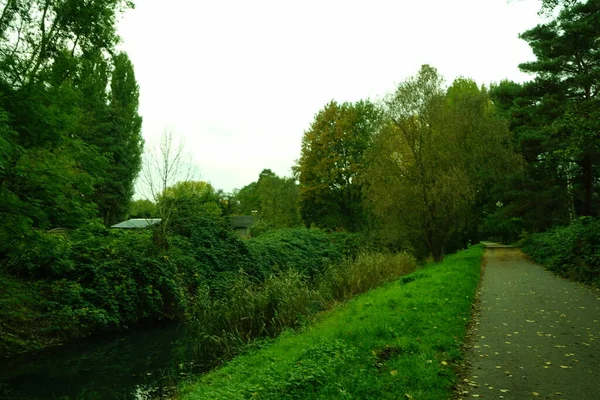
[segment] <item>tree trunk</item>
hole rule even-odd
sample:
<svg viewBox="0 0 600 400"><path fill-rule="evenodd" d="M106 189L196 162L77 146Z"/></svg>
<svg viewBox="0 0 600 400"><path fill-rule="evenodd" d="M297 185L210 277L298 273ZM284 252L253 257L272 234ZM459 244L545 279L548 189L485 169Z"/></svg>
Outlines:
<svg viewBox="0 0 600 400"><path fill-rule="evenodd" d="M592 204L593 200L593 164L592 153L588 150L584 153L583 164L584 202L582 213L585 216L592 216L593 214Z"/></svg>

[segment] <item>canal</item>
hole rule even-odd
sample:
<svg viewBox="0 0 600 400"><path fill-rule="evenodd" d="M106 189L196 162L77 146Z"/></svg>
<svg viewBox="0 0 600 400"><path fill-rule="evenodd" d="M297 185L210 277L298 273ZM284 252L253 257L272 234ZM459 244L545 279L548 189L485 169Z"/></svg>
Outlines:
<svg viewBox="0 0 600 400"><path fill-rule="evenodd" d="M0 362L0 399L18 399L22 400L53 399L62 400L73 399L84 400L91 399L144 400L169 398L174 394L177 384L188 376L208 370L215 362L200 356L200 345L194 338L189 329L181 325L168 326L128 332L117 336L88 338L62 346Z"/></svg>

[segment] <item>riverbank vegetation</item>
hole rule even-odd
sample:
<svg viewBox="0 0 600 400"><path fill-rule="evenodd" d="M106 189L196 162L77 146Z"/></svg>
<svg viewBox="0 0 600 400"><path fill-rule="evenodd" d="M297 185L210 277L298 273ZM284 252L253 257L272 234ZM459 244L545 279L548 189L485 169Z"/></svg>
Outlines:
<svg viewBox="0 0 600 400"><path fill-rule="evenodd" d="M256 399L307 398L321 399L358 398L396 399L400 397L419 399L449 399L457 376L454 369L462 356L460 347L465 336L466 328L480 275L480 266L483 247L479 245L447 258L441 264L431 264L387 285L359 296L324 315L319 322L300 333L288 332L271 344L238 357L221 368L205 375L198 382L183 387L180 397L184 399Z"/></svg>
<svg viewBox="0 0 600 400"><path fill-rule="evenodd" d="M11 252L3 265L3 283L7 289L0 294L1 327L0 348L5 354L34 349L70 338L146 325L159 321L187 321L200 318L206 326L218 325L208 319L207 315L218 316L215 310L223 311L233 295L242 302L235 290L243 287L246 293L263 292L257 288L281 287L278 295L285 296L287 291L306 290L312 294L317 281L322 285L331 284L343 293L347 272L339 272L340 276L332 274L336 267L357 257L360 246L360 235L348 233L330 233L302 228L269 234L243 242L231 232L228 223L220 216L205 216L188 219L183 230L188 235L171 235L167 251L155 245L156 230L130 232L108 229L98 222L89 224L64 236L60 236L34 231ZM282 313L276 303L285 301L271 293L272 300L255 309L255 313ZM314 296L309 298L311 310L323 307ZM262 325L248 335L262 335L269 332ZM213 329L210 334L224 334ZM335 278L343 282L335 286ZM257 314L244 317L261 318ZM272 323L269 316L265 323Z"/></svg>

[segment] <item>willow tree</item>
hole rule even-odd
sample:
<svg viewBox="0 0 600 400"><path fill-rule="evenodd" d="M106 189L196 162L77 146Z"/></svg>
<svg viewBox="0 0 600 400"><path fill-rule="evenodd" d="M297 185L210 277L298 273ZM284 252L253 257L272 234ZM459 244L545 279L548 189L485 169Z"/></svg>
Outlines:
<svg viewBox="0 0 600 400"><path fill-rule="evenodd" d="M384 124L376 136L371 150L366 178L369 183L368 196L388 238L422 253L430 253L435 260L440 260L452 239L474 227L482 210L478 205L489 200L486 195L486 186L510 169L517 167L519 162L510 145L510 133L505 123L497 116L486 91L467 79L459 79L446 91L442 88L443 80L435 69L425 64L417 76L411 77L399 85L395 93L387 99Z"/></svg>

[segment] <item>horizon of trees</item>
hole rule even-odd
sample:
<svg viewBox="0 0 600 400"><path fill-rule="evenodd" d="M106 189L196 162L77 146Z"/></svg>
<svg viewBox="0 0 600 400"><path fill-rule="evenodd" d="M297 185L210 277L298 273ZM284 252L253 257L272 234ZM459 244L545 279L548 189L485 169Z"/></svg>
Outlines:
<svg viewBox="0 0 600 400"><path fill-rule="evenodd" d="M6 5L0 15L0 154L0 242L9 243L12 237L25 237L28 229L73 228L98 217L107 227L130 216L157 216L169 221L176 213L213 213L221 216L257 214L264 230L300 226L360 232L392 248L405 248L440 259L444 253L497 231L515 237L523 231L540 232L583 216L597 216L600 209L599 188L600 54L600 0L582 2L544 0L542 10L559 10L554 18L521 34L537 58L518 67L533 78L523 83L504 81L484 87L465 77L446 84L434 67L426 65L414 76L399 84L395 91L379 101L329 102L317 113L303 137L300 155L290 177L281 177L265 168L254 182L228 194L191 175L171 174L180 161L181 146L166 141L154 159L144 156L138 88L133 65L126 54L117 52L116 16L133 3L122 0L97 0L90 6L74 0L61 1L29 0ZM141 171L152 179L144 162L153 161L159 175L149 199L133 201L134 183ZM173 152L165 162L165 149Z"/></svg>

